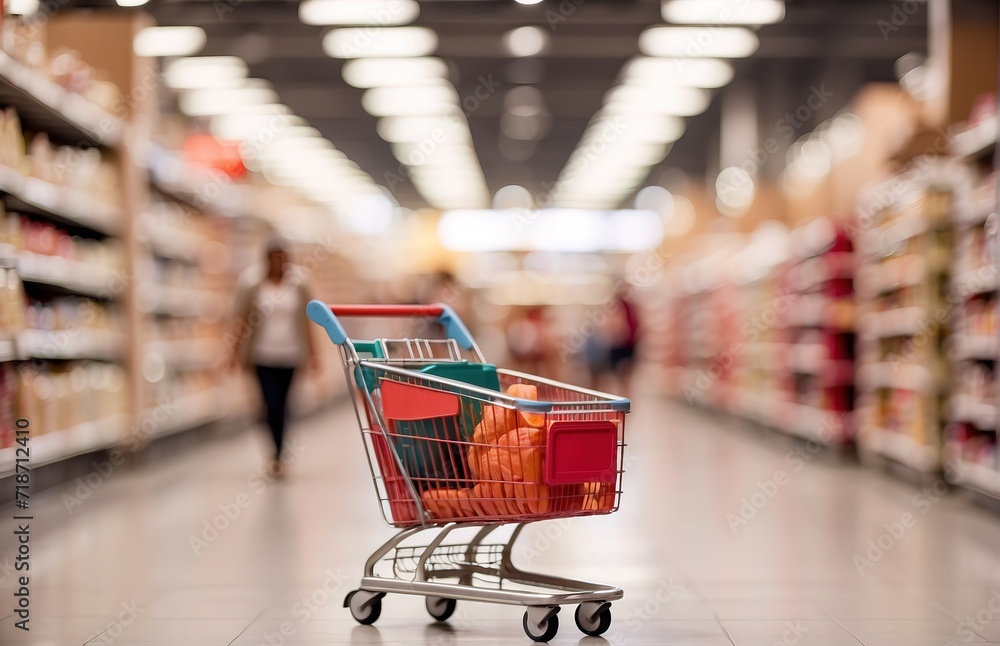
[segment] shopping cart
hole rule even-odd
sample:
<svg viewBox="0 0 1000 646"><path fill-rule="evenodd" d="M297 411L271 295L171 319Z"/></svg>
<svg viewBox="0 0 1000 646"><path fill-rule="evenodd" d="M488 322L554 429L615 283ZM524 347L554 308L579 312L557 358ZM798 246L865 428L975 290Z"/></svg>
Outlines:
<svg viewBox="0 0 1000 646"><path fill-rule="evenodd" d="M513 371L498 369L487 363L467 329L449 306L332 305L312 300L307 309L309 318L323 328L340 349L383 517L400 531L369 557L359 589L348 594L344 604L360 624L372 624L380 617L382 597L387 593L423 595L429 615L442 622L452 616L458 599L526 606L522 627L532 640L546 643L557 633L560 606L577 603L576 624L586 635L602 635L611 625L610 603L624 596L619 587L522 571L512 564L512 549L527 522L611 513L618 508L623 468L625 417L630 408L629 400ZM338 317L403 317L433 319L443 327L446 338L382 338L366 341L349 338ZM501 525L514 527L507 539L490 539Z"/></svg>

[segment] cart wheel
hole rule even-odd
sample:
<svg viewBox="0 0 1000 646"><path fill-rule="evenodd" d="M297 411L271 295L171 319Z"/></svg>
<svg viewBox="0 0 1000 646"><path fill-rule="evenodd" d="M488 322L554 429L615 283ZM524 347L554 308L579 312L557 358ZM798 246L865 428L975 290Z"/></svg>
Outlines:
<svg viewBox="0 0 1000 646"><path fill-rule="evenodd" d="M455 611L457 603L455 599L436 597L425 597L425 603L428 613L435 619L442 622L447 621Z"/></svg>
<svg viewBox="0 0 1000 646"><path fill-rule="evenodd" d="M345 599L344 606L349 608L352 615L356 621L363 625L370 625L376 622L380 616L381 610L381 599L383 595L375 594L360 590L356 590L349 593Z"/></svg>
<svg viewBox="0 0 1000 646"><path fill-rule="evenodd" d="M525 612L523 619L523 628L528 637L536 642L548 642L555 637L558 631L559 625L557 616L553 615L546 620L541 626L533 623L529 618L528 612Z"/></svg>
<svg viewBox="0 0 1000 646"><path fill-rule="evenodd" d="M589 613L583 605L578 606L575 613L575 620L578 628L587 635L596 637L605 633L610 627L612 620L610 605L609 603L595 615L588 617Z"/></svg>

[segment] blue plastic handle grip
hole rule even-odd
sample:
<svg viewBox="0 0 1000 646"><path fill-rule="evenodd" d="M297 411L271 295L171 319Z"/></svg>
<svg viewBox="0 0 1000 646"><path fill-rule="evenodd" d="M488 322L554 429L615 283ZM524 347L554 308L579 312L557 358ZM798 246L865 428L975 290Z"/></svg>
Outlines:
<svg viewBox="0 0 1000 646"><path fill-rule="evenodd" d="M330 339L337 345L342 345L347 342L348 337L342 325L329 306L325 303L318 300L312 300L307 306L307 315L310 320L319 325L326 331Z"/></svg>

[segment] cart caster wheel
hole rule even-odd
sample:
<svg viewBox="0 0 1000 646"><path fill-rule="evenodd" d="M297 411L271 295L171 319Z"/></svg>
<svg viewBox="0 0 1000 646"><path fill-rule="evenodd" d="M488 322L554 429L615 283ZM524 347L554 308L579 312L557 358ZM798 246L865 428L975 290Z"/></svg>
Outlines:
<svg viewBox="0 0 1000 646"><path fill-rule="evenodd" d="M587 635L596 637L605 633L610 627L612 620L610 604L605 604L605 607L599 609L597 614L592 614L592 611L583 605L578 606L575 613L575 621L578 628Z"/></svg>
<svg viewBox="0 0 1000 646"><path fill-rule="evenodd" d="M558 618L554 613L540 625L533 622L529 617L529 612L525 612L523 619L523 628L528 637L535 642L548 642L556 636L559 626Z"/></svg>
<svg viewBox="0 0 1000 646"><path fill-rule="evenodd" d="M429 614L436 620L442 622L447 621L455 611L457 603L455 599L435 597L426 597L425 602L426 608Z"/></svg>
<svg viewBox="0 0 1000 646"><path fill-rule="evenodd" d="M380 616L381 612L381 600L384 595L360 590L356 590L349 593L346 597L344 603L344 607L348 607L354 619L363 625L370 625L376 622Z"/></svg>

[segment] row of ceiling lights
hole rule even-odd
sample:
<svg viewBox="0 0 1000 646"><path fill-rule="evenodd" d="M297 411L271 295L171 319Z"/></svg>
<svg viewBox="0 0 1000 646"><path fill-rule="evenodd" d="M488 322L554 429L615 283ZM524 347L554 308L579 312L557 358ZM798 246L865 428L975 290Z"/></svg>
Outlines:
<svg viewBox="0 0 1000 646"><path fill-rule="evenodd" d="M746 57L755 51L759 42L751 29L721 25L758 25L781 20L785 12L782 0L665 0L662 4L663 17L670 22L709 25L696 27L654 26L643 32L638 43L644 56L629 61L623 70L621 84L608 94L555 186L550 204L610 209L618 204L646 178L649 168L661 161L684 130L682 117L700 115L711 101L708 90L726 85L733 77L732 67L720 58ZM456 90L447 79L447 66L439 59L427 57L437 49L437 33L424 27L406 26L419 16L419 4L413 0L307 0L299 6L300 19L306 24L352 26L330 30L323 38L323 50L332 57L350 59L343 69L346 82L366 89L361 105L379 120L378 133L391 144L394 155L406 166L417 188L432 205L442 208L480 207L488 194ZM248 80L230 79L232 101L212 102L218 105L232 104L232 111L218 117L224 125L213 130L228 131L235 117L250 124L251 117L272 117L277 98L264 81ZM197 53L205 43L204 31L194 27L163 27L144 30L136 40L136 52L150 57ZM326 141L322 165L311 166L306 178L308 192L336 204L345 198L328 196L319 173L336 168L334 176L355 179L355 188L372 188L374 183ZM542 102L535 99L505 108L506 129L530 141L544 136L546 111ZM549 35L538 27L528 26L509 31L503 39L512 56L532 56L544 51ZM196 95L181 104L190 113L199 102Z"/></svg>
<svg viewBox="0 0 1000 646"><path fill-rule="evenodd" d="M698 115L706 110L711 100L710 90L724 86L733 79L732 65L724 60L751 56L759 46L757 36L749 27L781 21L785 14L782 0L666 0L661 4L663 19L688 26L655 26L647 28L639 37L639 48L643 55L627 61L620 76L621 83L607 93L602 107L592 120L553 189L552 200L558 206L608 208L618 205L646 179L650 169L664 159L672 143L684 133L683 118Z"/></svg>
<svg viewBox="0 0 1000 646"><path fill-rule="evenodd" d="M304 120L280 102L278 95L267 81L247 78L249 68L241 58L229 56L179 58L170 62L164 68L164 81L169 87L180 92L179 107L188 116L210 118L210 132L219 140L240 142L240 154L248 168L262 173L271 183L292 188L308 199L334 212L347 216L359 201L383 197L373 179ZM162 31L139 33L135 45L140 53L151 47L149 34L159 35Z"/></svg>

